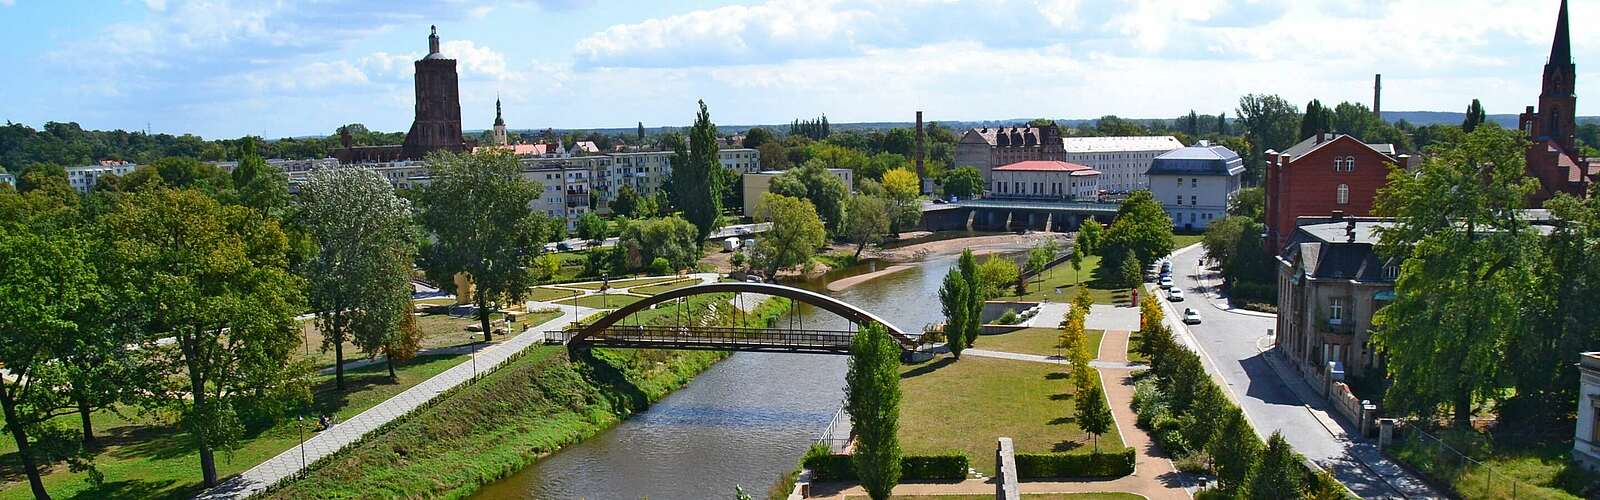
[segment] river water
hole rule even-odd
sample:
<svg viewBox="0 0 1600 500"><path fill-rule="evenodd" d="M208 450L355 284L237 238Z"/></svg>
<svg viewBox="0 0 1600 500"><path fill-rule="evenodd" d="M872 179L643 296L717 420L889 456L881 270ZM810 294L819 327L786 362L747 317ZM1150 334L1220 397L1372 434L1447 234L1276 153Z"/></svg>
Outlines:
<svg viewBox="0 0 1600 500"><path fill-rule="evenodd" d="M796 467L801 456L838 410L842 398L846 357L833 355L768 353L737 353L707 370L683 388L605 432L542 459L504 479L481 488L473 497L482 499L515 498L608 500L615 499L693 499L732 498L737 485L761 499L778 477ZM917 268L880 277L839 292L824 292L825 281L874 270L873 263L833 273L803 286L827 293L875 314L910 333L943 319L937 292L946 271L956 262L952 256L923 262ZM807 328L846 329L843 318L803 305L797 313Z"/></svg>

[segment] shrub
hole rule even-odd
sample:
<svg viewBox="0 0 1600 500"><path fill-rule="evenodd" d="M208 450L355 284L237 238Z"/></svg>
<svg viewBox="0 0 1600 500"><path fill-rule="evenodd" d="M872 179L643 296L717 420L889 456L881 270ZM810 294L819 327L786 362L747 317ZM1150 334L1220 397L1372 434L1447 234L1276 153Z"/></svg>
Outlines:
<svg viewBox="0 0 1600 500"><path fill-rule="evenodd" d="M653 274L663 275L671 273L672 269L671 263L664 257L655 257L650 264L650 269Z"/></svg>
<svg viewBox="0 0 1600 500"><path fill-rule="evenodd" d="M1211 474L1210 457L1202 450L1198 450L1190 453L1184 454L1173 460L1173 464L1179 471L1194 474Z"/></svg>
<svg viewBox="0 0 1600 500"><path fill-rule="evenodd" d="M999 324L1004 325L1015 325L1019 320L1018 315L1014 309L1006 309L1000 317L995 321Z"/></svg>
<svg viewBox="0 0 1600 500"><path fill-rule="evenodd" d="M902 457L901 480L961 480L966 478L971 459L959 452L951 452L947 454L907 456ZM803 467L812 471L817 481L852 481L856 479L849 455L837 455L828 453L826 447L819 448L814 446L803 460Z"/></svg>
<svg viewBox="0 0 1600 500"><path fill-rule="evenodd" d="M1015 457L1019 479L1097 477L1118 477L1130 474L1134 471L1135 449L1125 447L1122 451L1091 454L1055 454L1021 453Z"/></svg>

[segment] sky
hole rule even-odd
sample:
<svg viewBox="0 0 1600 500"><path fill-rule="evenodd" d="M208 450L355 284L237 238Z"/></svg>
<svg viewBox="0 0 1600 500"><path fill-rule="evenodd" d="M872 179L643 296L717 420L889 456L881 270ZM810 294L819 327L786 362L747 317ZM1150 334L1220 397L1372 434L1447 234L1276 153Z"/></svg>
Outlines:
<svg viewBox="0 0 1600 500"><path fill-rule="evenodd" d="M444 54L458 60L464 129L484 129L492 125L497 95L511 129L683 126L692 121L697 99L705 100L716 123L773 124L826 114L831 122L910 121L918 108L932 121L1028 118L1175 117L1190 111L1232 113L1243 93L1277 93L1302 106L1311 99L1371 103L1373 73L1383 73L1384 110L1460 111L1478 97L1490 114L1515 113L1536 102L1542 65L1550 50L1557 0L784 0L741 2L726 0L406 0L0 0L0 56L10 62L0 92L0 119L40 127L45 121L75 121L88 128L199 134L208 137L326 135L345 122L391 132L409 129L413 103L411 62L426 54L429 25L438 25ZM1600 115L1600 64L1600 30L1582 29L1600 19L1600 0L1576 0L1570 5L1581 115Z"/></svg>

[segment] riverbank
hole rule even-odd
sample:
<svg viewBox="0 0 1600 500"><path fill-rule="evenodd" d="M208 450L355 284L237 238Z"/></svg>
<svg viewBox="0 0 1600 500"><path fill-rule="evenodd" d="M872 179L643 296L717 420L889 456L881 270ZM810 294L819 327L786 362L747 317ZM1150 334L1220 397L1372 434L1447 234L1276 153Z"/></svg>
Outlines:
<svg viewBox="0 0 1600 500"><path fill-rule="evenodd" d="M937 240L892 247L876 251L873 256L888 262L901 263L921 260L927 257L959 254L968 249L979 255L1012 251L1022 251L1031 248L1044 238L1059 238L1063 244L1067 243L1064 233L1039 233L1017 234L1007 233ZM929 233L923 237L937 237L937 233Z"/></svg>
<svg viewBox="0 0 1600 500"><path fill-rule="evenodd" d="M670 394L728 355L721 352L595 349L591 358L574 360L559 346L533 346L513 361L475 382L439 396L431 404L397 420L358 443L313 465L303 478L271 491L268 498L414 496L457 498L470 495L481 486L508 475L556 451L600 433ZM686 304L701 317L719 324L732 318L723 293ZM656 316L670 318L676 314L664 307ZM750 321L766 321L769 315L752 314ZM780 312L787 307L766 308Z"/></svg>
<svg viewBox="0 0 1600 500"><path fill-rule="evenodd" d="M881 270L862 274L832 281L825 286L827 290L836 292L844 290L856 285L873 279L916 268L912 265L895 265Z"/></svg>

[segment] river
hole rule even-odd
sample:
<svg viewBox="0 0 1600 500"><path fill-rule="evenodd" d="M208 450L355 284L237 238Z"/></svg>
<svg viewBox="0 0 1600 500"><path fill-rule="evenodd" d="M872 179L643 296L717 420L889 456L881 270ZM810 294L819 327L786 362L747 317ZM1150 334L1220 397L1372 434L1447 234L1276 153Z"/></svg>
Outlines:
<svg viewBox="0 0 1600 500"><path fill-rule="evenodd" d="M480 488L474 498L601 499L694 499L733 498L736 484L760 499L780 476L794 468L814 438L825 428L841 404L846 357L833 355L766 353L737 353L707 370L683 388L605 432L542 459L504 479ZM952 256L921 263L918 268L881 277L836 293L822 291L826 281L877 269L872 263L833 273L803 286L827 293L876 314L906 331L920 331L924 325L943 319L937 292L946 271L956 262ZM807 327L846 329L844 319L805 305L797 313Z"/></svg>

